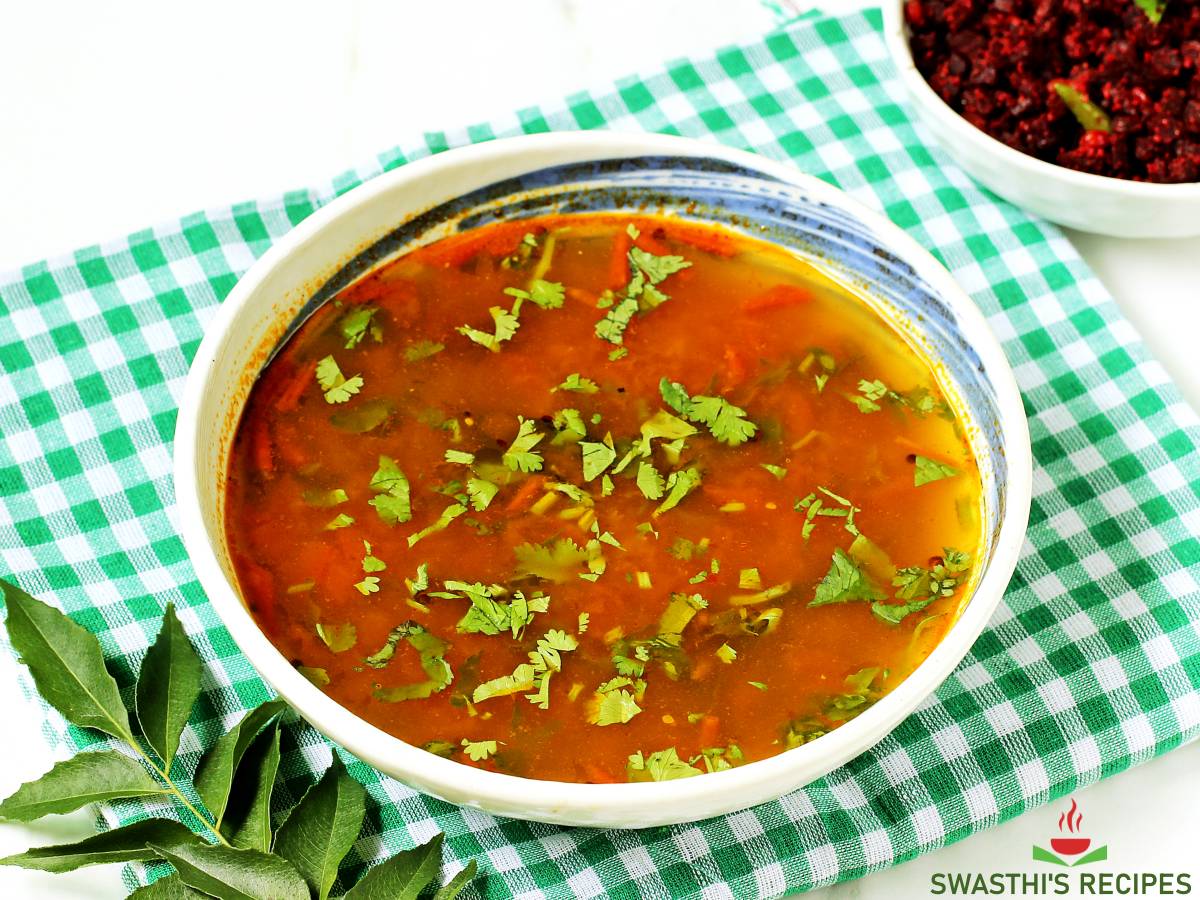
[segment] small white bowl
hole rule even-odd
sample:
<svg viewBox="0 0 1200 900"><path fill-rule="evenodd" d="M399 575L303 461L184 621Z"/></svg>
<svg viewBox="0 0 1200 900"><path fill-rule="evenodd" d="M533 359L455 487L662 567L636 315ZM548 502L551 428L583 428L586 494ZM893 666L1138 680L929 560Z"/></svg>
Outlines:
<svg viewBox="0 0 1200 900"><path fill-rule="evenodd" d="M1011 148L968 122L938 96L915 66L903 11L904 0L883 0L883 35L918 117L958 165L987 188L1016 205L1053 222L1084 231L1119 237L1148 238L1176 238L1200 235L1200 183L1164 184L1140 182L1086 173L1049 163Z"/></svg>
<svg viewBox="0 0 1200 900"><path fill-rule="evenodd" d="M275 244L240 280L209 325L190 372L180 409L174 447L176 491L182 534L198 578L230 634L259 673L317 729L381 771L445 800L500 815L571 825L634 828L702 819L774 799L823 775L874 745L937 688L967 652L1000 601L1022 546L1031 493L1031 452L1022 402L1006 360L979 310L935 259L902 231L829 185L778 162L716 145L663 136L587 132L538 135L480 144L433 156L372 179L315 212ZM707 207L715 221L723 216L777 223L781 234L799 227L810 228L825 260L844 254L862 274L895 287L893 300L869 301L912 339L938 354L967 411L968 428L984 481L984 547L970 599L943 641L907 679L860 716L811 743L731 770L663 783L581 784L534 780L477 769L424 751L376 728L309 683L265 637L239 597L223 526L223 486L231 441L252 384L265 360L294 321L349 281L417 243L497 215L525 215L539 202L585 203L595 197L638 199L633 184L648 184L657 198L679 197L675 214L686 215L709 197L732 208ZM437 210L455 211L443 220Z"/></svg>

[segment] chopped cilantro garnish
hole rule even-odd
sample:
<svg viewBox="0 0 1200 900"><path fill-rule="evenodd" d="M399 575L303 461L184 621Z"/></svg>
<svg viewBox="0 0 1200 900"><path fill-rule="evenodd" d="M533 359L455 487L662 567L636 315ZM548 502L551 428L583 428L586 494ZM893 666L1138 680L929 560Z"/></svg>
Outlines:
<svg viewBox="0 0 1200 900"><path fill-rule="evenodd" d="M347 379L343 374L333 356L325 357L318 362L316 368L316 377L319 385L323 391L327 403L331 404L344 403L360 391L364 383L361 375L355 375Z"/></svg>
<svg viewBox="0 0 1200 900"><path fill-rule="evenodd" d="M467 738L463 738L461 744L466 754L472 761L477 762L484 761L497 752L497 741L493 740L471 742Z"/></svg>
<svg viewBox="0 0 1200 900"><path fill-rule="evenodd" d="M353 586L365 597L380 590L379 585L380 581L379 577L367 575Z"/></svg>
<svg viewBox="0 0 1200 900"><path fill-rule="evenodd" d="M498 486L490 481L479 477L471 477L466 484L466 490L469 496L472 507L477 511L482 511L488 508L492 500L499 490Z"/></svg>
<svg viewBox="0 0 1200 900"><path fill-rule="evenodd" d="M640 235L640 231L634 223L629 223L626 228L626 233L631 239L636 240Z"/></svg>
<svg viewBox="0 0 1200 900"><path fill-rule="evenodd" d="M449 449L445 451L444 460L449 463L458 464L469 466L473 465L475 460L475 454L454 449Z"/></svg>
<svg viewBox="0 0 1200 900"><path fill-rule="evenodd" d="M357 641L357 634L356 627L351 623L337 624L316 623L315 630L320 638L332 652L337 653L343 652L353 647Z"/></svg>
<svg viewBox="0 0 1200 900"><path fill-rule="evenodd" d="M329 508L348 501L349 497L344 489L337 488L329 490L308 489L303 492L302 499L307 505L319 508Z"/></svg>
<svg viewBox="0 0 1200 900"><path fill-rule="evenodd" d="M407 537L407 543L410 548L419 541L433 533L446 528L453 520L467 511L467 507L461 502L457 502L445 508L437 520L425 528Z"/></svg>
<svg viewBox="0 0 1200 900"><path fill-rule="evenodd" d="M513 592L512 599L507 601L500 599L506 592L503 586L455 581L447 581L443 583L444 591L436 592L431 596L447 599L467 599L471 606L455 628L461 633L481 633L487 635L496 635L509 630L514 639L518 639L526 625L532 621L535 613L543 613L548 610L550 598L539 592L528 598L521 590Z"/></svg>
<svg viewBox="0 0 1200 900"><path fill-rule="evenodd" d="M414 596L428 589L429 585L428 572L428 563L421 563L418 566L415 578L411 579L405 578L406 586L410 593Z"/></svg>
<svg viewBox="0 0 1200 900"><path fill-rule="evenodd" d="M611 680L597 688L597 697L589 712L588 721L595 725L602 726L627 723L642 711L638 705L634 694L624 689L635 684L630 678L622 676Z"/></svg>
<svg viewBox="0 0 1200 900"><path fill-rule="evenodd" d="M764 683L760 681L748 681L747 683L759 690L764 692L768 690L768 686Z"/></svg>
<svg viewBox="0 0 1200 900"><path fill-rule="evenodd" d="M731 446L737 446L751 439L758 432L758 427L746 418L744 410L717 396L689 395L682 385L664 378L660 382L660 392L665 403L687 420L705 425L716 439Z"/></svg>
<svg viewBox="0 0 1200 900"><path fill-rule="evenodd" d="M575 650L578 646L577 638L560 630L551 629L537 643L536 648L528 653L529 662L520 664L512 673L480 684L473 692L472 700L475 704L494 697L509 695L527 690L535 690L525 698L541 709L547 709L549 705L549 686L552 674L561 670L562 662L561 653Z"/></svg>
<svg viewBox="0 0 1200 900"><path fill-rule="evenodd" d="M675 507L693 490L700 484L701 478L699 470L695 466L687 469L670 473L665 483L666 497L653 513L655 517Z"/></svg>
<svg viewBox="0 0 1200 900"><path fill-rule="evenodd" d="M629 756L627 764L627 777L631 782L652 781L656 782L672 780L703 774L701 770L680 759L675 748L671 747L645 756L639 751Z"/></svg>
<svg viewBox="0 0 1200 900"><path fill-rule="evenodd" d="M659 627L659 635L666 638L673 643L678 644L683 631L699 611L707 607L707 603L701 595L697 594L690 595L676 592L671 594L668 604L660 618Z"/></svg>
<svg viewBox="0 0 1200 900"><path fill-rule="evenodd" d="M330 415L329 423L342 430L356 434L362 434L372 431L388 420L394 410L393 401L382 398L375 398L355 405L337 410Z"/></svg>
<svg viewBox="0 0 1200 900"><path fill-rule="evenodd" d="M882 599L884 595L852 558L838 547L833 554L831 567L828 572L817 586L813 600L807 604L812 607L858 600L871 601Z"/></svg>
<svg viewBox="0 0 1200 900"><path fill-rule="evenodd" d="M915 458L914 486L921 486L936 481L956 476L958 474L958 470L948 465L917 454Z"/></svg>
<svg viewBox="0 0 1200 900"><path fill-rule="evenodd" d="M503 293L516 298L512 312L515 317L519 312L522 301L530 301L543 309L556 309L563 306L565 295L565 289L561 283L551 282L536 277L530 283L528 291L513 287L505 288Z"/></svg>
<svg viewBox="0 0 1200 900"><path fill-rule="evenodd" d="M541 433L537 432L533 421L518 416L519 430L512 443L503 455L503 462L511 470L515 472L532 472L539 471L542 467L543 461L540 453L532 449L545 437Z"/></svg>
<svg viewBox="0 0 1200 900"><path fill-rule="evenodd" d="M489 313L493 320L494 325L492 333L481 331L467 325L459 326L456 330L474 342L494 352L499 352L500 344L511 339L519 328L519 322L516 316L499 306L489 307Z"/></svg>
<svg viewBox="0 0 1200 900"><path fill-rule="evenodd" d="M622 345L624 333L635 314L653 309L669 298L655 286L670 275L690 266L689 262L675 255L656 256L634 246L628 253L628 260L633 274L621 297L595 326L595 332L597 336L614 344Z"/></svg>
<svg viewBox="0 0 1200 900"><path fill-rule="evenodd" d="M737 607L755 605L779 598L790 592L793 585L788 581L770 587L752 594L731 596L729 600L730 604Z"/></svg>
<svg viewBox="0 0 1200 900"><path fill-rule="evenodd" d="M611 434L607 434L603 442L594 442L584 441L580 442L584 480L590 482L600 475L614 462L616 455Z"/></svg>
<svg viewBox="0 0 1200 900"><path fill-rule="evenodd" d="M870 381L860 380L858 384L858 395L846 395L848 400L854 403L862 413L867 414L877 412L882 408L877 401L884 397L888 392L887 386L879 380Z"/></svg>
<svg viewBox="0 0 1200 900"><path fill-rule="evenodd" d="M355 521L353 517L345 513L340 513L324 525L324 530L335 530L353 525Z"/></svg>
<svg viewBox="0 0 1200 900"><path fill-rule="evenodd" d="M412 519L409 481L391 457L380 455L378 469L373 475L369 487L377 494L369 502L376 510L381 520L388 525L408 522Z"/></svg>
<svg viewBox="0 0 1200 900"><path fill-rule="evenodd" d="M638 488L648 500L658 500L663 496L665 483L661 474L657 471L652 463L643 460L639 465L636 481Z"/></svg>
<svg viewBox="0 0 1200 900"><path fill-rule="evenodd" d="M553 414L552 423L557 433L551 442L556 445L578 441L586 436L586 427L578 410L571 408L564 408Z"/></svg>
<svg viewBox="0 0 1200 900"><path fill-rule="evenodd" d="M601 477L601 497L607 497L611 495L615 489L615 485L609 475L606 474Z"/></svg>
<svg viewBox="0 0 1200 900"><path fill-rule="evenodd" d="M766 463L761 464L761 467L777 479L782 480L788 475L788 468Z"/></svg>
<svg viewBox="0 0 1200 900"><path fill-rule="evenodd" d="M353 349L369 334L375 342L382 342L382 327L373 319L378 310L374 307L361 306L352 309L343 316L339 323L339 330L345 341L345 349Z"/></svg>
<svg viewBox="0 0 1200 900"><path fill-rule="evenodd" d="M609 361L616 361L621 359L628 355L629 351L625 346L620 346L609 352L608 357Z"/></svg>
<svg viewBox="0 0 1200 900"><path fill-rule="evenodd" d="M590 614L586 612L580 612L578 618L577 633L581 634L586 632L588 628L590 619Z"/></svg>
<svg viewBox="0 0 1200 900"><path fill-rule="evenodd" d="M725 642L716 650L716 655L723 663L730 664L737 659L737 651Z"/></svg>
<svg viewBox="0 0 1200 900"><path fill-rule="evenodd" d="M516 546L514 550L517 559L516 572L521 575L533 575L547 580L563 583L571 580L577 575L580 568L585 567L594 556L589 550L581 547L569 538L559 538L547 544L535 544L527 543Z"/></svg>
<svg viewBox="0 0 1200 900"><path fill-rule="evenodd" d="M406 361L411 362L416 362L431 357L445 349L443 344L427 340L421 340L411 344L405 348L404 353Z"/></svg>
<svg viewBox="0 0 1200 900"><path fill-rule="evenodd" d="M599 390L599 386L592 380L582 376L578 373L571 373L557 386L551 390L555 392L560 390L588 394L596 394Z"/></svg>

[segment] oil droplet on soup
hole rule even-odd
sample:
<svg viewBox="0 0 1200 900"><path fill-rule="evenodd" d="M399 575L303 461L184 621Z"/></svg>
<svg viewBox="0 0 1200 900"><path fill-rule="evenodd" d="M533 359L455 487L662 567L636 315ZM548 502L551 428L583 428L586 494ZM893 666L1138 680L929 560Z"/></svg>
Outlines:
<svg viewBox="0 0 1200 900"><path fill-rule="evenodd" d="M868 709L926 657L954 621L969 589L980 539L980 478L968 442L932 367L860 298L779 248L717 228L662 218L577 215L489 225L416 249L354 285L311 317L259 377L238 428L227 479L226 528L243 596L268 638L323 691L362 717L410 743L469 764L526 777L582 782L670 779L737 766L812 741Z"/></svg>

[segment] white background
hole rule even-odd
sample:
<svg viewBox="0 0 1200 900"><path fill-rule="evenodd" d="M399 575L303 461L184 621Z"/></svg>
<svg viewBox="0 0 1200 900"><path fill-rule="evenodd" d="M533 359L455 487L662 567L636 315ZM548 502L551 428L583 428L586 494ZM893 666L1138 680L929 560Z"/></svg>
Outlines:
<svg viewBox="0 0 1200 900"><path fill-rule="evenodd" d="M0 271L115 236L191 211L319 182L419 132L481 120L635 71L648 70L664 59L759 35L773 20L756 0L460 0L418 3L362 0L340 3L213 0L199 5L142 0L120 4L41 0L0 5ZM1094 839L1109 844L1113 870L1191 870L1199 891L1200 744L1078 793ZM1200 335L1200 240L1133 241L1070 235L1194 406L1200 405L1197 339ZM826 898L926 897L933 871L1033 871L1028 854L1054 831L1059 811L1044 809L892 870L822 892ZM6 735L0 750L0 795L50 767L37 715L15 689L15 663L0 659L0 716ZM0 869L0 897L123 897L117 865L60 876ZM25 826L0 825L0 854L34 844L77 839L91 832L92 816L82 813ZM854 0L828 0L828 10L865 5Z"/></svg>

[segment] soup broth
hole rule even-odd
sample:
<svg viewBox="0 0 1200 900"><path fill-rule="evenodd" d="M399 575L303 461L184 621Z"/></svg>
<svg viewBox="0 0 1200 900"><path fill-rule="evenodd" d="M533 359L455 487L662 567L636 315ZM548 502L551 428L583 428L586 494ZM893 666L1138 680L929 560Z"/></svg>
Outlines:
<svg viewBox="0 0 1200 900"><path fill-rule="evenodd" d="M227 477L226 532L242 595L267 637L323 691L360 716L409 743L468 764L527 777L578 783L682 778L744 764L814 740L866 710L927 656L951 625L969 591L980 540L980 478L968 441L932 366L855 293L780 248L723 229L663 217L584 214L488 225L418 248L356 283L313 315L259 376L237 430Z"/></svg>

